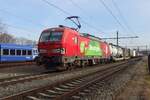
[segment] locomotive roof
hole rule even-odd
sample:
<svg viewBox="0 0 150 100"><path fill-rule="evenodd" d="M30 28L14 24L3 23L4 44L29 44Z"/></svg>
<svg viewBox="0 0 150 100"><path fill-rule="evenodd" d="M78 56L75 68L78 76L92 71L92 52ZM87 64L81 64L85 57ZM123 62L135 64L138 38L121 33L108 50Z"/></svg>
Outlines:
<svg viewBox="0 0 150 100"><path fill-rule="evenodd" d="M96 41L101 41L107 43L107 42L98 37L91 35L87 33L80 33L81 36L87 37L91 39L98 40Z"/></svg>
<svg viewBox="0 0 150 100"><path fill-rule="evenodd" d="M65 29L69 29L77 31L75 30L77 29L69 27L61 25L57 26L59 27L48 28L43 31L55 30L62 31Z"/></svg>
<svg viewBox="0 0 150 100"><path fill-rule="evenodd" d="M0 43L1 48L12 48L16 49L14 48L26 49L30 49L34 47L33 45L22 45L9 43Z"/></svg>

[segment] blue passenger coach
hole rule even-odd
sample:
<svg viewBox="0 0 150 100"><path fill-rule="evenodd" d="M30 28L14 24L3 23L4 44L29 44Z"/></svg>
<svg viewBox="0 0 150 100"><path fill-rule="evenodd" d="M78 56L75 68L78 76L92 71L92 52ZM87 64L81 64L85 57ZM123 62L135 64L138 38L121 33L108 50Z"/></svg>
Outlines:
<svg viewBox="0 0 150 100"><path fill-rule="evenodd" d="M1 63L6 62L11 62L26 61L32 61L38 56L38 52L36 47L35 49L34 46L30 45L24 45L10 44L0 43L0 61Z"/></svg>

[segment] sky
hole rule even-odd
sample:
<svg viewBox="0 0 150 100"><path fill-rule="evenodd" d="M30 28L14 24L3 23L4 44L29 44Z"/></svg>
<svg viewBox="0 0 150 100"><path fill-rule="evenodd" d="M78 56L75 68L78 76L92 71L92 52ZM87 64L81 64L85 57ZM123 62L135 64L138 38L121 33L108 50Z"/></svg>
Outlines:
<svg viewBox="0 0 150 100"><path fill-rule="evenodd" d="M119 39L119 45L128 47L133 46L143 46L147 45L149 49L150 47L150 38L149 40L150 34L150 0L45 0L47 1L54 5L48 5L48 4L44 2L44 0L0 0L0 19L1 23L5 24L5 27L9 34L11 34L15 36L16 37L23 37L34 40L38 41L40 35L42 31L43 30L47 28L54 27L55 27L61 24L62 25L70 26L71 27L75 27L71 21L67 20L65 20L66 17L74 15L74 16L78 16L80 17L80 21L82 25L80 32L88 33L92 35L97 36L101 38L105 38L116 37L116 31L119 31L119 36L122 37L128 37L137 36L140 38L130 39ZM106 40L107 42L111 42L115 44L116 44L116 40ZM61 11L55 7L54 6L58 7L69 14L66 14ZM116 17L114 18L108 11L109 8L113 14ZM105 8L101 1L105 3L108 8L108 9ZM122 15L119 13L117 8L115 7L118 7ZM115 18L120 22L118 23L115 19ZM115 6L114 4L113 2L115 2Z"/></svg>

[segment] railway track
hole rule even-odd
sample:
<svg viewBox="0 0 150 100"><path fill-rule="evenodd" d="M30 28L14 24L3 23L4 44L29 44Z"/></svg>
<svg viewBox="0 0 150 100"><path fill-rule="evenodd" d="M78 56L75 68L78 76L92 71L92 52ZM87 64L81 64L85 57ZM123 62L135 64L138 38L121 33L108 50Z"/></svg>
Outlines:
<svg viewBox="0 0 150 100"><path fill-rule="evenodd" d="M12 85L17 83L21 83L34 80L39 79L45 78L50 76L50 74L40 73L38 74L33 74L27 75L23 75L12 77L1 79L0 80L0 85L1 87L5 87L9 85Z"/></svg>
<svg viewBox="0 0 150 100"><path fill-rule="evenodd" d="M53 71L53 72L46 71L44 72L34 74L22 75L16 76L5 78L0 79L0 86L3 87L1 86L5 87L9 85L12 85L17 83L21 83L25 82L39 79L46 78L52 76L50 77L55 76L59 74L62 74L67 72L69 71L65 71L57 73L58 72ZM74 71L78 70L80 69L77 69Z"/></svg>
<svg viewBox="0 0 150 100"><path fill-rule="evenodd" d="M60 73L54 71L52 72L47 71L43 72L34 74L22 75L16 76L5 78L0 79L0 86L3 87L1 86L6 87L9 85L18 84L16 83L21 83L29 81L36 80L49 77L55 76L59 74L64 74L69 71L58 72ZM77 70L73 70L76 71L81 70L79 69L75 69Z"/></svg>
<svg viewBox="0 0 150 100"><path fill-rule="evenodd" d="M13 67L20 66L31 65L35 65L35 62L17 62L13 63L2 63L0 64L0 68L4 68Z"/></svg>
<svg viewBox="0 0 150 100"><path fill-rule="evenodd" d="M129 66L134 64L135 62L139 60L140 59L133 59L130 61L126 62L115 65L101 70L95 72L90 74L81 76L66 80L59 81L49 85L37 88L32 89L30 90L24 91L20 93L6 97L0 99L3 100L48 100L50 99L59 100L78 99L79 99L84 96L82 95L86 95L92 90L90 89L95 89L92 87L95 87L101 85L99 82L106 80L119 73Z"/></svg>
<svg viewBox="0 0 150 100"><path fill-rule="evenodd" d="M46 78L51 76L55 76L59 74L64 74L69 71L65 71L57 73L58 72L52 71L53 72L49 71L46 71L44 72L33 74L22 75L9 77L8 78L4 78L0 79L0 86L5 86L5 87L9 85L12 85L18 83L22 83L28 81L30 81L38 79ZM73 71L77 71L81 69L79 67L78 69L74 69ZM101 66L106 66L111 64L104 64L106 65L102 64ZM98 66L93 66L96 67ZM86 67L89 68L91 67ZM70 70L69 72L71 72Z"/></svg>

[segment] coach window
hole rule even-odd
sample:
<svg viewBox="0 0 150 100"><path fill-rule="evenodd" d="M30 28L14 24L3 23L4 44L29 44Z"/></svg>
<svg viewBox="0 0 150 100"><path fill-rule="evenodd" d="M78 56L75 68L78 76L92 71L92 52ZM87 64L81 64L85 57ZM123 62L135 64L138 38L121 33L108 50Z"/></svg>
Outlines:
<svg viewBox="0 0 150 100"><path fill-rule="evenodd" d="M21 55L21 50L18 50L16 51L17 55Z"/></svg>
<svg viewBox="0 0 150 100"><path fill-rule="evenodd" d="M22 50L22 55L26 55L26 50Z"/></svg>
<svg viewBox="0 0 150 100"><path fill-rule="evenodd" d="M30 50L28 50L27 53L28 55L32 55L32 51Z"/></svg>
<svg viewBox="0 0 150 100"><path fill-rule="evenodd" d="M9 49L3 49L3 55L9 55Z"/></svg>
<svg viewBox="0 0 150 100"><path fill-rule="evenodd" d="M0 55L2 55L2 49L0 47Z"/></svg>
<svg viewBox="0 0 150 100"><path fill-rule="evenodd" d="M15 55L15 49L10 49L10 55Z"/></svg>

